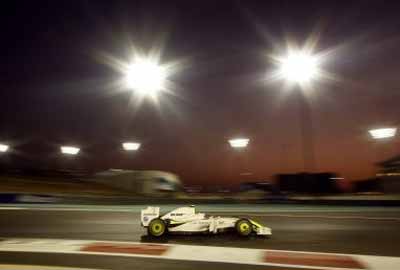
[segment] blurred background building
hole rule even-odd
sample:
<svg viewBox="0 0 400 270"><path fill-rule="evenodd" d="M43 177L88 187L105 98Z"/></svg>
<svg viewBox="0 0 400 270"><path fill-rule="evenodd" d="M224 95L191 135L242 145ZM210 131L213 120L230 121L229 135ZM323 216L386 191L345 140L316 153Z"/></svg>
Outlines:
<svg viewBox="0 0 400 270"><path fill-rule="evenodd" d="M309 173L287 174L277 174L277 185L278 189L282 192L291 193L319 194L323 194L336 193L340 191L340 187L339 182L342 178L333 173L325 172L327 173Z"/></svg>
<svg viewBox="0 0 400 270"><path fill-rule="evenodd" d="M381 181L382 188L385 193L400 193L400 154L389 159L379 163L380 170L377 176Z"/></svg>
<svg viewBox="0 0 400 270"><path fill-rule="evenodd" d="M168 172L152 170L132 170L110 169L109 170L97 173L94 176L91 180L108 186L124 190L138 195L151 196L172 196L177 192L182 190L182 183L177 175Z"/></svg>

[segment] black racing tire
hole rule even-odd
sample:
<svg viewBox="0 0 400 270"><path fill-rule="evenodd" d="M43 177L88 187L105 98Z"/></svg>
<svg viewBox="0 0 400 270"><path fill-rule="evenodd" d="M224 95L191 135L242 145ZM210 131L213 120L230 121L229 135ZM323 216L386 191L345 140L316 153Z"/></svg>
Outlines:
<svg viewBox="0 0 400 270"><path fill-rule="evenodd" d="M235 228L237 233L241 236L249 236L253 231L253 227L251 223L248 219L246 219L242 218L244 219L239 219L235 224Z"/></svg>
<svg viewBox="0 0 400 270"><path fill-rule="evenodd" d="M158 218L152 220L151 221L148 226L147 231L148 231L148 235L154 237L161 237L166 234L167 230L167 228L166 224L162 219Z"/></svg>

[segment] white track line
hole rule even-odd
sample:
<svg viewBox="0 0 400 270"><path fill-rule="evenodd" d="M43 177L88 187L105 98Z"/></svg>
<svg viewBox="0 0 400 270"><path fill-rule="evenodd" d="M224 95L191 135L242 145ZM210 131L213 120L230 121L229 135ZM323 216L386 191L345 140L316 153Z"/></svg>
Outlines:
<svg viewBox="0 0 400 270"><path fill-rule="evenodd" d="M310 252L298 252L278 250L270 250L224 247L198 246L167 244L153 244L133 242L105 241L77 240L43 239L8 239L0 242L0 251L7 252L55 253L60 253L86 255L117 256L175 260L241 264L250 265L257 265L326 270L360 269L395 270L400 269L400 258L396 257L373 256ZM304 258L309 261L315 258L321 262L321 257L330 257L328 258L346 259L351 261L360 263L361 267L357 268L340 267L298 264L289 261L292 259ZM275 253L279 253L283 257L287 256L289 260L279 262L268 262L268 258ZM157 255L151 255L145 253L150 250L150 251L156 249L164 250Z"/></svg>
<svg viewBox="0 0 400 270"><path fill-rule="evenodd" d="M344 216L343 215L337 216L333 216L313 215L293 214L251 214L252 216L267 217L273 217L294 218L313 218L334 219L356 219L365 220L386 221L395 221L400 222L400 218L394 217L378 217L358 216L354 216L350 215Z"/></svg>
<svg viewBox="0 0 400 270"><path fill-rule="evenodd" d="M101 268L94 269L92 268L86 268L70 267L54 266L34 265L11 264L10 264L0 264L0 270L47 270L97 270Z"/></svg>

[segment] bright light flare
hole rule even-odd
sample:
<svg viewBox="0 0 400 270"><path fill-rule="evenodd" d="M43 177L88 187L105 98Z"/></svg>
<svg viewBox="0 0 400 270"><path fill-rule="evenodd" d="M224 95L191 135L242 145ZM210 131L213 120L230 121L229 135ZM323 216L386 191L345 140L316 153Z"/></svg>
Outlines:
<svg viewBox="0 0 400 270"><path fill-rule="evenodd" d="M380 129L375 129L369 130L369 132L373 139L385 139L390 138L395 136L397 131L397 128L378 128Z"/></svg>
<svg viewBox="0 0 400 270"><path fill-rule="evenodd" d="M136 142L124 142L126 143L122 143L123 149L127 151L136 151L140 148L141 144Z"/></svg>
<svg viewBox="0 0 400 270"><path fill-rule="evenodd" d="M318 57L314 56L307 52L300 50L296 51L290 51L286 57L279 59L280 65L280 69L279 73L286 79L292 82L300 84L307 83L314 79L318 76L319 72L318 63Z"/></svg>
<svg viewBox="0 0 400 270"><path fill-rule="evenodd" d="M233 139L229 140L229 143L231 147L236 148L243 148L247 147L248 143L249 143L249 139L247 138L235 138L237 139Z"/></svg>
<svg viewBox="0 0 400 270"><path fill-rule="evenodd" d="M80 152L80 148L72 146L62 146L60 147L61 151L62 154L71 155L76 155Z"/></svg>
<svg viewBox="0 0 400 270"><path fill-rule="evenodd" d="M160 104L161 94L164 94L177 96L176 90L179 86L174 82L173 77L182 70L187 63L185 59L170 61L162 60L163 44L156 44L148 50L144 50L136 47L132 44L128 51L126 56L122 58L118 58L110 54L100 51L98 56L100 61L109 66L120 74L119 78L107 86L116 92L120 92L131 91L130 103L134 104L135 110L140 107L141 103L147 100L153 101L156 105Z"/></svg>
<svg viewBox="0 0 400 270"><path fill-rule="evenodd" d="M127 87L137 91L142 95L148 95L153 96L157 94L157 92L164 90L166 88L167 72L166 67L160 65L154 60L150 58L139 57L135 57L133 62L127 66L125 73L125 82Z"/></svg>
<svg viewBox="0 0 400 270"><path fill-rule="evenodd" d="M3 153L8 151L9 150L9 146L5 144L0 144L0 152L4 152Z"/></svg>

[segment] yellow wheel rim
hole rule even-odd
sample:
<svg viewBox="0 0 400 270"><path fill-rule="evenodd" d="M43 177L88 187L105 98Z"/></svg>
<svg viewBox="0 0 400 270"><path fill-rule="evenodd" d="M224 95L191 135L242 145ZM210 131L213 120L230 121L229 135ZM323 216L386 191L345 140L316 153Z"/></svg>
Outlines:
<svg viewBox="0 0 400 270"><path fill-rule="evenodd" d="M152 225L151 230L154 233L152 234L158 235L162 234L164 230L164 226L163 225L159 223L156 223Z"/></svg>
<svg viewBox="0 0 400 270"><path fill-rule="evenodd" d="M246 223L241 223L243 224L240 224L239 228L241 232L245 232L248 231L249 227L250 226Z"/></svg>

